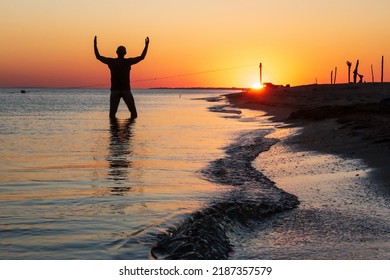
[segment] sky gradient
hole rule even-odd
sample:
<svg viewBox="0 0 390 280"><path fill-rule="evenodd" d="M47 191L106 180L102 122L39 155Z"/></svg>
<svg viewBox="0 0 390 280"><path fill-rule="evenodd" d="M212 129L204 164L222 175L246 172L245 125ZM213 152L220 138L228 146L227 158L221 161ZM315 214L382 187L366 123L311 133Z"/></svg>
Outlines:
<svg viewBox="0 0 390 280"><path fill-rule="evenodd" d="M116 47L121 44L127 47L128 56L139 56L143 50L145 37L150 36L149 52L146 59L131 69L132 88L209 86L240 87L249 87L259 80L259 62L263 64L263 82L297 85L317 83L330 83L330 71L338 66L337 83L347 82L347 59L355 64L360 58L359 71L367 82L371 82L371 63L374 69L375 81L380 81L381 55L385 56L385 81L390 81L390 19L388 15L390 0L294 0L210 0L183 1L179 0L81 0L0 0L0 51L1 55L0 70L0 87L109 87L109 69L94 58L93 39L96 34L101 55L114 58Z"/></svg>

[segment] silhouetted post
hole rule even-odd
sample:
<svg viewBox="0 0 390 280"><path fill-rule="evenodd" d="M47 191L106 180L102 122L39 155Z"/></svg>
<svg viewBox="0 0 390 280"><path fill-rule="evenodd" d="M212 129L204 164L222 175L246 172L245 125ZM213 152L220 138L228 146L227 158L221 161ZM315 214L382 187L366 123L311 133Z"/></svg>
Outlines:
<svg viewBox="0 0 390 280"><path fill-rule="evenodd" d="M334 82L332 83L336 84L337 72L337 67L335 67L335 69Z"/></svg>
<svg viewBox="0 0 390 280"><path fill-rule="evenodd" d="M371 63L371 71L372 79L372 83L374 83L374 77L373 66Z"/></svg>
<svg viewBox="0 0 390 280"><path fill-rule="evenodd" d="M330 81L331 83L329 84L333 84L333 69L331 72L331 76Z"/></svg>
<svg viewBox="0 0 390 280"><path fill-rule="evenodd" d="M384 69L384 56L382 56L381 65L381 83L383 83Z"/></svg>
<svg viewBox="0 0 390 280"><path fill-rule="evenodd" d="M260 85L262 85L262 64L261 62L259 66L260 70Z"/></svg>
<svg viewBox="0 0 390 280"><path fill-rule="evenodd" d="M350 72L352 64L350 61L347 61L346 63L348 67L348 83L350 83Z"/></svg>
<svg viewBox="0 0 390 280"><path fill-rule="evenodd" d="M359 78L359 83L363 83L363 79L364 75L358 74Z"/></svg>
<svg viewBox="0 0 390 280"><path fill-rule="evenodd" d="M353 75L354 83L357 83L358 69L359 64L359 60L358 59L356 63L355 70L353 71Z"/></svg>

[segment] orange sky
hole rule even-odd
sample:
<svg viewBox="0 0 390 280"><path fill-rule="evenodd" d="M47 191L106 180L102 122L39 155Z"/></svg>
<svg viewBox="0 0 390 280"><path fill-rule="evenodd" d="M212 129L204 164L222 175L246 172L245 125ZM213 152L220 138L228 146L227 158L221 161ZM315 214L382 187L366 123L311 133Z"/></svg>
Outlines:
<svg viewBox="0 0 390 280"><path fill-rule="evenodd" d="M338 67L337 82L347 82L347 59L354 63L360 58L360 73L364 75L367 82L371 81L371 63L374 68L375 80L380 81L380 56L385 55L385 81L390 81L390 19L388 15L390 1L386 0L272 0L188 0L147 0L143 1L129 0L1 0L0 5L0 54L0 87L40 86L45 87L109 87L109 72L106 66L96 60L93 53L93 36L98 35L100 54L114 57L117 45L126 45L129 56L137 56L142 52L145 37L150 36L150 48L146 59L132 68L132 87L137 88L165 86L171 87L192 86L223 86L250 87L258 80L259 72L258 64L262 61L264 68L264 82L295 85L317 83L330 83L330 70ZM193 73L197 74L174 77L173 76Z"/></svg>

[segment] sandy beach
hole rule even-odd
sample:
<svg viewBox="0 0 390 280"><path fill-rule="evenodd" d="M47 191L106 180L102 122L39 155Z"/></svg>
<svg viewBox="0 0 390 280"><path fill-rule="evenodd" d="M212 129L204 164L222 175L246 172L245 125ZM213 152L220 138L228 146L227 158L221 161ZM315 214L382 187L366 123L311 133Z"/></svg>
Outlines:
<svg viewBox="0 0 390 280"><path fill-rule="evenodd" d="M301 203L297 209L270 219L261 225L255 226L251 234L240 236L242 243L236 242L235 251L230 258L239 259L245 254L248 258L298 259L387 259L390 241L389 229L390 183L389 171L390 133L388 126L390 119L390 107L388 100L390 93L390 83L377 84L312 85L259 90L227 95L227 99L233 108L238 108L264 111L272 122L277 122L276 131L266 137L280 140L270 150L260 154L252 164L260 171L282 189L297 196ZM258 248L248 253L248 248ZM282 251L281 247L291 249Z"/></svg>
<svg viewBox="0 0 390 280"><path fill-rule="evenodd" d="M390 152L390 132L389 128L390 116L390 82L381 84L351 84L329 85L312 85L292 87L282 87L274 89L264 89L256 91L227 95L228 100L235 107L266 111L273 121L280 121L294 127L303 127L302 131L295 139L294 143L300 143L310 150L343 156L349 158L361 159L377 171L376 175L382 175L382 179L388 178L390 166L389 158Z"/></svg>

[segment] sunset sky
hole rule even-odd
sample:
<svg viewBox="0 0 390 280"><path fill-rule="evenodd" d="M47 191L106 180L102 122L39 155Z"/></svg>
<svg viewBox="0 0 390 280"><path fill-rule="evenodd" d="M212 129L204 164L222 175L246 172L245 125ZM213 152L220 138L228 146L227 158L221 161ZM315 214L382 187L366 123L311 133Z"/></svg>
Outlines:
<svg viewBox="0 0 390 280"><path fill-rule="evenodd" d="M132 68L131 76L133 88L161 87L221 86L251 87L259 78L259 62L263 64L263 82L297 85L317 83L330 83L330 71L338 66L337 82L347 82L347 59L355 64L360 58L359 71L367 82L371 82L371 63L374 68L375 80L379 82L381 56L385 55L385 81L390 81L390 1L385 0L223 0L55 0L0 0L0 7L0 87L109 87L109 69L94 58L93 39L97 34L100 54L114 58L117 45L127 46L128 56L138 56L142 52L145 37L150 36L149 52L145 60Z"/></svg>

